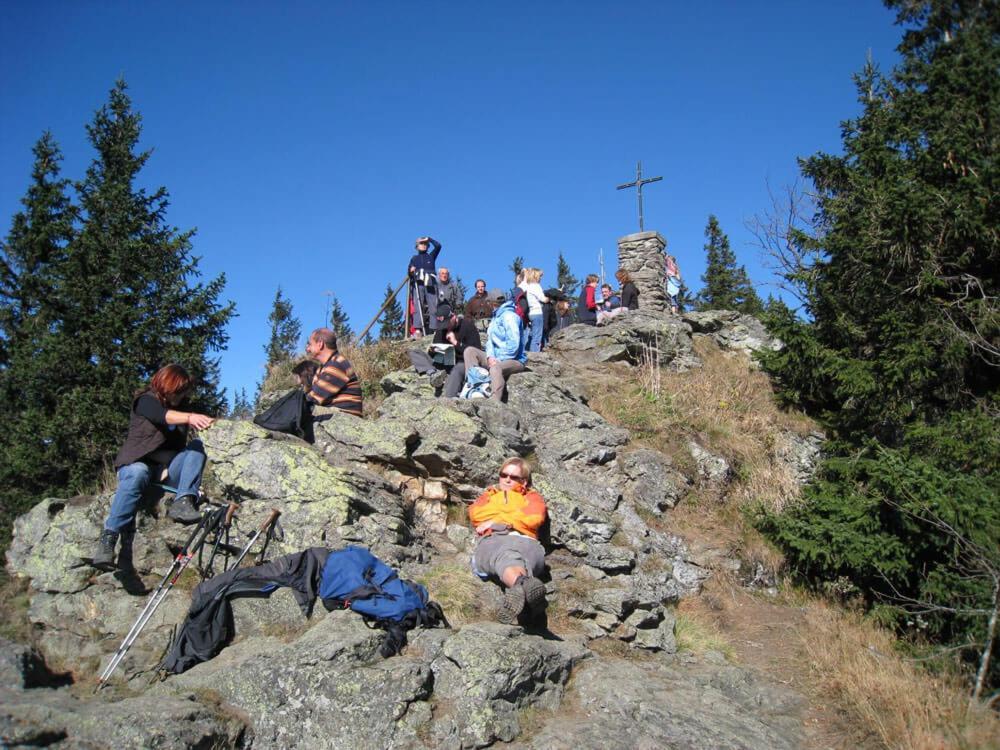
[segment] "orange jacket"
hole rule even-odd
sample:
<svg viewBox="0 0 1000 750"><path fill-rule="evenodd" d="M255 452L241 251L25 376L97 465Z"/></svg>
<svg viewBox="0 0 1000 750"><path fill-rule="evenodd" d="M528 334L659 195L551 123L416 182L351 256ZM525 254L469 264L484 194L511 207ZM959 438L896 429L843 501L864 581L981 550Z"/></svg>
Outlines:
<svg viewBox="0 0 1000 750"><path fill-rule="evenodd" d="M489 487L469 508L469 517L474 527L486 521L509 525L512 530L530 537L537 539L538 530L545 521L547 510L541 494L517 484L514 489L506 492L495 486Z"/></svg>

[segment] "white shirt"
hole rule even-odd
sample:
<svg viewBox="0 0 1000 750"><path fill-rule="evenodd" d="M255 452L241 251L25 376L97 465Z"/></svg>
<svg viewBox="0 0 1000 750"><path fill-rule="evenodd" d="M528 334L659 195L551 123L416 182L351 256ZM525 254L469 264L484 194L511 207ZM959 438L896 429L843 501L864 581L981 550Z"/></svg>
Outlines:
<svg viewBox="0 0 1000 750"><path fill-rule="evenodd" d="M542 303L547 300L540 284L536 282L522 282L520 288L524 290L526 294L529 306L529 316L542 315Z"/></svg>

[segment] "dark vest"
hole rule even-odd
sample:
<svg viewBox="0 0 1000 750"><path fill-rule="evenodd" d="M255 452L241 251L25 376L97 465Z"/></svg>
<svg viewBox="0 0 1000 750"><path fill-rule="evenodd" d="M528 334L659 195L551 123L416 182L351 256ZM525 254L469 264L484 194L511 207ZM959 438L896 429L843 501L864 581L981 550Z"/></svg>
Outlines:
<svg viewBox="0 0 1000 750"><path fill-rule="evenodd" d="M128 432L125 442L117 454L115 461L115 471L122 467L139 461L168 442L168 427L157 425L136 412L135 407L139 397L133 400ZM179 440L182 449L185 442L187 429L185 425L175 425L175 430L179 430L183 437ZM152 392L148 391L141 396Z"/></svg>
<svg viewBox="0 0 1000 750"><path fill-rule="evenodd" d="M581 291L578 302L578 322L591 325L595 325L597 320L597 311L588 309L586 300L587 296L587 287L585 284Z"/></svg>

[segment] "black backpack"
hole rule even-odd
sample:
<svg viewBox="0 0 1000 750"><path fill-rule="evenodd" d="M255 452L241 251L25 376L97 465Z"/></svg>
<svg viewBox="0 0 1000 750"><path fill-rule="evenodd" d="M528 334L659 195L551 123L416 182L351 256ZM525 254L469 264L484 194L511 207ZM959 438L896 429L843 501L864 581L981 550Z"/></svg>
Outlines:
<svg viewBox="0 0 1000 750"><path fill-rule="evenodd" d="M300 388L296 388L281 398L265 411L254 417L254 423L266 429L296 435L311 443L315 441L312 424L312 414L304 393Z"/></svg>

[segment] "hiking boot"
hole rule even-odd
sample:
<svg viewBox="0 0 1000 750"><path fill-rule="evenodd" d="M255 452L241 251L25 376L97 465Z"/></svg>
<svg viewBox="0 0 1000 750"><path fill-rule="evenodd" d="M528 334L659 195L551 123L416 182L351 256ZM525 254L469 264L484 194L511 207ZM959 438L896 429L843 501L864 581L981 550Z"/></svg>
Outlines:
<svg viewBox="0 0 1000 750"><path fill-rule="evenodd" d="M201 519L201 514L197 509L192 495L185 495L174 500L167 512L167 516L171 519L182 524L191 524L196 523Z"/></svg>
<svg viewBox="0 0 1000 750"><path fill-rule="evenodd" d="M522 585L525 595L525 606L533 612L544 611L547 605L545 584L542 581L536 578L531 577L522 579Z"/></svg>
<svg viewBox="0 0 1000 750"><path fill-rule="evenodd" d="M135 536L134 528L130 530L122 530L120 537L120 544L117 562L117 568L121 571L134 571L133 552L133 547Z"/></svg>
<svg viewBox="0 0 1000 750"><path fill-rule="evenodd" d="M509 625L513 625L517 623L518 618L525 608L525 591L522 584L524 579L522 579L506 590L497 613L497 618L500 623Z"/></svg>
<svg viewBox="0 0 1000 750"><path fill-rule="evenodd" d="M438 389L443 387L448 375L448 373L444 370L438 370L430 375L429 381L433 388Z"/></svg>
<svg viewBox="0 0 1000 750"><path fill-rule="evenodd" d="M119 537L119 533L108 529L103 529L99 540L97 549L91 561L92 566L103 571L111 571L115 570L115 547Z"/></svg>

